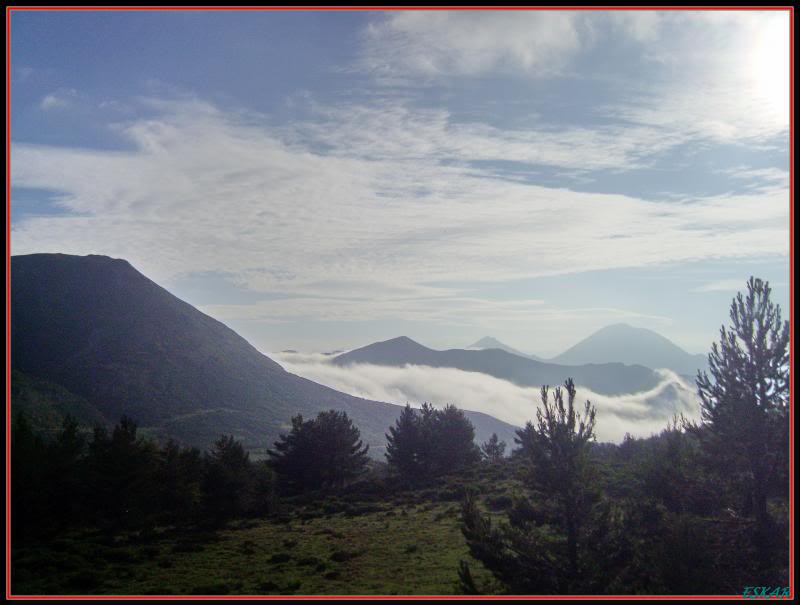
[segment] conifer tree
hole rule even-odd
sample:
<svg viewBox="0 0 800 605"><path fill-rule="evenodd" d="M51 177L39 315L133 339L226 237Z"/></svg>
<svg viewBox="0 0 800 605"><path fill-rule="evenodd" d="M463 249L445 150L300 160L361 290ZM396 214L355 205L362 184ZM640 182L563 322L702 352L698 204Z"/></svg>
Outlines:
<svg viewBox="0 0 800 605"><path fill-rule="evenodd" d="M519 430L517 442L522 446L519 455L526 463L526 483L535 499L517 498L510 512L508 523L494 526L489 518L480 512L474 499L469 497L465 500L462 511L462 530L472 554L515 594L570 593L585 587L590 580L582 563L581 550L589 514L595 498L588 452L594 439L595 409L588 400L582 413L575 408L576 387L569 378L563 388L557 386L551 400L548 386L541 388L541 405L537 410L537 424L529 422L524 429Z"/></svg>
<svg viewBox="0 0 800 605"><path fill-rule="evenodd" d="M415 482L466 468L480 461L480 450L474 442L475 436L474 427L462 410L453 405L448 405L438 411L427 402L422 405L420 410L414 410L408 405L403 409L394 427L390 427L387 437L387 447L386 458L391 470L407 480Z"/></svg>
<svg viewBox="0 0 800 605"><path fill-rule="evenodd" d="M496 462L502 459L505 452L506 444L504 441L500 441L496 433L493 433L488 441L484 442L481 447L482 456L489 462Z"/></svg>
<svg viewBox="0 0 800 605"><path fill-rule="evenodd" d="M777 479L787 479L788 466L789 378L789 322L781 320L781 308L770 300L771 290L768 282L752 277L748 280L746 294L739 292L732 302L730 310L731 326L720 328L720 342L713 344L708 359L709 371L699 371L696 380L701 403L702 424L690 426L698 437L712 464L721 475L735 478L746 492L748 507L762 529L768 524L767 497L770 489L775 489Z"/></svg>
<svg viewBox="0 0 800 605"><path fill-rule="evenodd" d="M368 461L368 445L364 445L360 438L360 432L345 412L332 410L319 413L315 419L305 421L300 414L292 418L292 428L290 432L281 436L272 449L268 450L269 465L278 476L285 487L297 491L309 489L330 489L340 487L364 471Z"/></svg>
<svg viewBox="0 0 800 605"><path fill-rule="evenodd" d="M462 410L450 404L433 412L430 422L431 427L429 441L435 452L431 457L431 462L430 466L436 475L456 472L474 465L480 461L480 449L475 443L475 431L473 426Z"/></svg>
<svg viewBox="0 0 800 605"><path fill-rule="evenodd" d="M218 523L242 513L249 491L251 476L251 463L249 454L240 443L232 435L220 437L205 458L205 466L202 483L202 487L207 513L211 521Z"/></svg>
<svg viewBox="0 0 800 605"><path fill-rule="evenodd" d="M387 441L386 457L389 467L401 475L407 477L414 477L419 475L421 471L420 449L421 429L419 416L408 403L403 409L394 426L389 428L389 433L385 434Z"/></svg>

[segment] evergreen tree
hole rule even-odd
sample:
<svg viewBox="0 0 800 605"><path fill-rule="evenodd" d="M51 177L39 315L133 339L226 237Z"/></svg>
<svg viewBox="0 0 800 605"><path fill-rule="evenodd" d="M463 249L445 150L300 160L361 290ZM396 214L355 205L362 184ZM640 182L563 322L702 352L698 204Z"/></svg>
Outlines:
<svg viewBox="0 0 800 605"><path fill-rule="evenodd" d="M330 489L340 487L363 472L368 462L368 446L362 443L359 432L345 412L331 410L319 413L316 419L305 421L300 414L292 418L292 430L287 434L281 435L274 445L274 449L268 450L269 465L279 477L284 486L296 491L311 489Z"/></svg>
<svg viewBox="0 0 800 605"><path fill-rule="evenodd" d="M369 459L368 455L369 445L364 445L360 437L360 431L349 418L346 412L332 410L319 413L313 424L313 444L318 452L317 456L321 482L323 488L339 488L362 473L366 468Z"/></svg>
<svg viewBox="0 0 800 605"><path fill-rule="evenodd" d="M212 449L205 457L205 466L202 483L202 488L206 511L211 522L219 523L244 512L249 490L251 477L251 464L249 456L241 444L232 436L221 436L215 443Z"/></svg>
<svg viewBox="0 0 800 605"><path fill-rule="evenodd" d="M483 443L481 447L481 452L484 458L485 459L490 462L496 462L502 459L505 452L506 444L504 441L500 441L496 433L493 433L488 441Z"/></svg>
<svg viewBox="0 0 800 605"><path fill-rule="evenodd" d="M720 475L735 478L746 495L746 513L754 515L762 530L769 524L767 501L769 490L781 490L781 483L788 483L789 393L789 321L781 321L781 308L770 300L771 289L768 282L751 277L747 283L747 294L738 293L731 305L730 313L731 325L720 329L720 342L713 344L708 358L709 372L699 371L696 380L701 402L702 424L689 427L699 438L711 464Z"/></svg>
<svg viewBox="0 0 800 605"><path fill-rule="evenodd" d="M541 405L537 410L537 424L529 423L518 434L517 442L523 446L519 455L526 463L526 484L532 490L533 500L516 498L507 523L496 528L479 510L473 498L466 498L462 511L462 528L472 555L516 594L568 593L580 590L592 582L581 556L581 549L586 540L586 520L596 499L588 452L594 439L595 409L588 400L581 414L574 406L576 387L569 378L563 388L555 388L551 401L549 387L541 389Z"/></svg>
<svg viewBox="0 0 800 605"><path fill-rule="evenodd" d="M448 405L438 411L428 402L422 404L421 410L414 410L408 404L403 410L394 427L390 427L387 437L387 461L391 470L405 479L414 482L461 470L480 461L480 450L474 442L475 432L472 424L463 412L453 405Z"/></svg>
<svg viewBox="0 0 800 605"><path fill-rule="evenodd" d="M35 434L23 413L15 415L11 432L11 459L10 488L11 537L15 544L23 544L40 532L40 522L47 520L47 504L43 496L47 484L44 472L46 460L45 448L40 437Z"/></svg>
<svg viewBox="0 0 800 605"><path fill-rule="evenodd" d="M420 418L416 411L408 404L403 409L394 426L389 428L389 433L385 435L387 440L386 459L390 468L402 476L409 478L421 476L421 464L420 453L422 435Z"/></svg>
<svg viewBox="0 0 800 605"><path fill-rule="evenodd" d="M53 511L51 518L60 525L64 525L74 521L83 512L85 496L85 487L84 456L86 447L85 438L80 432L78 424L71 415L67 415L63 421L61 429L52 442L48 444L46 453L47 459L45 472L48 478L48 488L60 504Z"/></svg>
<svg viewBox="0 0 800 605"><path fill-rule="evenodd" d="M91 490L88 496L91 501L92 515L115 526L136 526L147 520L155 509L157 498L153 476L155 469L156 450L155 445L139 436L136 423L124 415L109 435L104 427L96 427L89 447L88 472Z"/></svg>
<svg viewBox="0 0 800 605"><path fill-rule="evenodd" d="M452 405L447 405L440 410L435 410L431 417L430 443L435 449L435 453L431 457L431 467L436 475L456 472L474 465L480 461L480 449L475 443L475 431L473 426L462 410ZM423 416L423 424L426 422Z"/></svg>
<svg viewBox="0 0 800 605"><path fill-rule="evenodd" d="M198 520L202 503L203 461L199 450L195 448L183 448L175 441L170 438L159 452L155 477L158 493L159 515L164 521L182 525L192 524Z"/></svg>

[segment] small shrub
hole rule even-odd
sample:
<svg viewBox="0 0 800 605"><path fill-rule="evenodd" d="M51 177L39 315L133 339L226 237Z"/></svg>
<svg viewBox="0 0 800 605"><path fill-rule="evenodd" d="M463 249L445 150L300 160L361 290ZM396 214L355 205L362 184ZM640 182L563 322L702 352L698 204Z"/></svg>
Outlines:
<svg viewBox="0 0 800 605"><path fill-rule="evenodd" d="M312 556L308 557L304 557L297 560L296 563L299 566L304 566L315 567L319 565L322 561L316 557Z"/></svg>
<svg viewBox="0 0 800 605"><path fill-rule="evenodd" d="M502 495L494 497L489 497L486 499L486 503L489 509L493 511L502 511L509 510L512 505L512 500L510 496L506 495Z"/></svg>
<svg viewBox="0 0 800 605"><path fill-rule="evenodd" d="M222 595L229 594L239 586L233 585L226 582L215 582L198 586L191 590L191 594L200 595Z"/></svg>
<svg viewBox="0 0 800 605"><path fill-rule="evenodd" d="M78 572L69 577L66 583L69 588L81 592L86 592L97 588L101 582L100 577L93 571L86 570L84 571Z"/></svg>
<svg viewBox="0 0 800 605"><path fill-rule="evenodd" d="M354 558L358 557L361 553L354 551L341 550L337 550L332 553L330 557L331 560L338 563L345 562Z"/></svg>
<svg viewBox="0 0 800 605"><path fill-rule="evenodd" d="M291 559L291 555L287 553L276 553L269 558L269 563L274 564L278 564L287 562Z"/></svg>

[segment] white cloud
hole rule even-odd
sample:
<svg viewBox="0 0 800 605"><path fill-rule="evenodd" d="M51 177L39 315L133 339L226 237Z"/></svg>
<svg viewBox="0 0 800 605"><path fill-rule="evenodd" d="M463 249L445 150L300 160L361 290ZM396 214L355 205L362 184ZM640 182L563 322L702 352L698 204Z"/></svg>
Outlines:
<svg viewBox="0 0 800 605"><path fill-rule="evenodd" d="M473 76L488 73L520 71L527 74L550 75L557 73L581 44L575 21L578 13L563 11L397 11L387 13L367 27L364 37L364 51L360 67L379 77L462 75Z"/></svg>
<svg viewBox="0 0 800 605"><path fill-rule="evenodd" d="M536 140L478 126L466 132L448 125L444 117L392 108L381 131L378 108L359 114L364 120L338 121L342 111L315 122L273 129L261 116L227 113L200 101L153 102L158 117L133 121L118 128L134 149L120 153L14 143L12 155L12 185L54 190L67 215L27 218L11 227L14 254L49 251L79 254L98 253L126 258L157 282L194 272L233 272L238 283L258 291L273 291L318 297L319 301L290 299L266 302L245 312L287 316L328 311L334 317L385 315L402 312L437 317L448 315L481 319L536 315L540 301L491 302L471 299L457 290L428 287L431 282L493 281L712 258L738 258L788 254L788 190L782 185L747 194L655 201L620 195L583 193L503 179L469 166L470 158L512 158L538 154ZM576 147L574 156L588 163L601 151L589 141L584 149ZM308 133L329 130L325 152L319 152ZM558 151L544 151L557 163ZM610 146L608 155L627 152Z"/></svg>
<svg viewBox="0 0 800 605"><path fill-rule="evenodd" d="M422 85L449 77L505 76L524 79L555 76L615 78L618 100L595 108L598 115L624 120L659 132L662 138L688 140L705 139L719 142L758 141L789 133L789 11L564 11L401 11L382 15L366 28L359 67L376 77L376 83ZM620 39L634 45L626 50L629 58L622 65L610 64L598 73L578 73L578 59L592 53L602 54L609 44L618 43ZM617 68L638 70L615 76Z"/></svg>
<svg viewBox="0 0 800 605"><path fill-rule="evenodd" d="M685 138L671 135L659 128L618 124L592 127L566 126L555 129L544 123L525 129L501 129L482 123L456 123L446 109L415 109L404 103L386 102L372 105L359 104L318 109L326 119L322 122L300 124L295 134L305 143L334 149L350 157L374 159L394 159L459 162L496 161L513 162L518 164L548 166L579 172L597 170L625 171L650 164L657 154L685 142Z"/></svg>
<svg viewBox="0 0 800 605"><path fill-rule="evenodd" d="M344 392L369 399L403 404L408 403L415 407L426 401L439 406L452 403L464 409L483 412L510 423L520 426L534 417L539 400L539 388L526 388L485 374L448 368L435 368L424 366L387 367L364 364L341 367L330 363L331 356L320 354L286 353L269 354L289 371ZM675 414L683 413L687 418L696 419L700 411L693 387L672 372L661 370L662 381L650 391L615 397L600 395L579 386L577 397L582 402L588 399L596 405L598 412L596 432L601 441L620 441L627 431L636 436L647 436L662 429Z"/></svg>
<svg viewBox="0 0 800 605"><path fill-rule="evenodd" d="M568 308L554 308L537 299L503 300L473 298L454 295L443 289L443 295L435 297L395 297L388 292L377 290L371 283L370 292L360 295L356 292L344 297L331 298L312 294L301 296L294 295L286 298L264 300L245 304L217 304L200 306L203 312L226 321L253 321L273 323L307 320L355 322L359 321L392 320L431 322L441 326L452 325L473 327L482 324L489 326L526 324L544 327L549 323L594 321L610 323L637 320L667 325L671 322L670 318L622 309L590 307ZM362 304L369 299L369 305Z"/></svg>
<svg viewBox="0 0 800 605"><path fill-rule="evenodd" d="M789 11L676 11L660 14L662 35L647 47L657 76L648 88L608 110L609 114L643 125L662 129L690 139L704 139L716 142L754 144L782 136L788 145L789 113Z"/></svg>
<svg viewBox="0 0 800 605"><path fill-rule="evenodd" d="M742 292L746 292L747 287L745 281L740 279L723 279L706 283L691 290L693 292L703 293L708 292L729 292L733 293ZM773 286L784 286L784 283L772 283Z"/></svg>
<svg viewBox="0 0 800 605"><path fill-rule="evenodd" d="M68 108L79 96L75 89L69 89L61 88L44 96L39 103L39 108L43 111L47 111Z"/></svg>

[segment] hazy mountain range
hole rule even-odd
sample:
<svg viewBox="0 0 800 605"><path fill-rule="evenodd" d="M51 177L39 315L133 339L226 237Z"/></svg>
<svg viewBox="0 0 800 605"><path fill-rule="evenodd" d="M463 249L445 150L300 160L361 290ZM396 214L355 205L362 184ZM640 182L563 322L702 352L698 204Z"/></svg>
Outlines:
<svg viewBox="0 0 800 605"><path fill-rule="evenodd" d="M597 393L608 395L615 395L645 391L655 387L662 379L654 370L640 365L625 365L621 363L607 363L572 366L544 362L520 356L498 348L475 350L454 349L443 351L432 350L404 336L372 344L335 357L333 363L344 366L360 363L388 366L418 365L422 366L454 368L466 371L484 373L523 386L558 385L571 376L577 384L588 388Z"/></svg>
<svg viewBox="0 0 800 605"><path fill-rule="evenodd" d="M555 364L574 366L615 362L631 365L642 365L652 369L664 368L689 377L694 377L698 369L705 369L707 364L707 356L703 354L690 354L665 337L651 330L620 323L602 328L555 357L548 359L518 351L491 337L485 337L473 344L467 349L500 349L519 356Z"/></svg>
<svg viewBox="0 0 800 605"><path fill-rule="evenodd" d="M467 350L499 349L518 356L539 361L543 360L542 358L532 354L526 354L503 343L493 337L488 336L482 338L469 346Z"/></svg>
<svg viewBox="0 0 800 605"><path fill-rule="evenodd" d="M135 419L150 434L172 437L205 448L222 433L233 434L252 449L270 446L297 412L309 417L330 407L346 411L360 428L363 440L371 445L372 455L380 455L385 445L385 433L401 412L399 406L350 396L288 372L225 325L192 307L142 275L124 260L92 255L34 254L11 258L11 361L13 372L12 409L28 411L36 422L50 426L69 412L86 424L116 422L123 413ZM485 414L468 412L480 442L494 433L513 444L514 427Z"/></svg>

